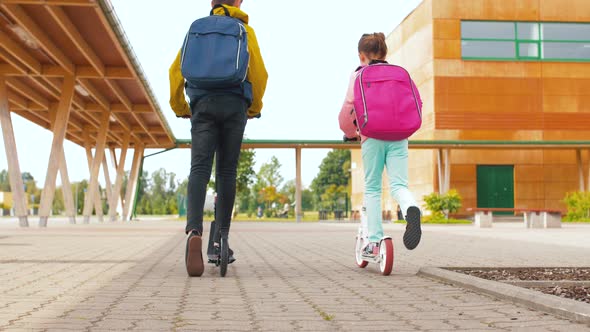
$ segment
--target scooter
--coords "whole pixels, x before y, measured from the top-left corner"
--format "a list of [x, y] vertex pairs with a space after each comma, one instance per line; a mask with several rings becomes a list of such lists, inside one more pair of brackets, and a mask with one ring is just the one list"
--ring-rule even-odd
[[365, 268], [370, 262], [378, 264], [381, 274], [385, 276], [389, 275], [392, 271], [394, 258], [394, 247], [392, 238], [388, 236], [384, 236], [380, 241], [378, 246], [379, 254], [374, 258], [369, 258], [362, 255], [362, 249], [369, 243], [368, 234], [368, 220], [366, 214], [366, 208], [363, 207], [361, 214], [361, 223], [357, 232], [355, 250], [355, 257], [356, 263], [359, 268]]
[[[227, 238], [221, 237], [215, 233], [219, 232], [216, 226], [217, 223], [214, 220], [211, 224], [209, 235], [209, 240], [207, 252], [208, 259], [208, 263], [215, 264], [216, 267], [220, 267], [220, 276], [225, 277], [227, 271], [227, 267], [229, 263], [229, 248]], [[215, 238], [220, 238], [219, 249], [219, 253], [218, 255], [214, 246]]]

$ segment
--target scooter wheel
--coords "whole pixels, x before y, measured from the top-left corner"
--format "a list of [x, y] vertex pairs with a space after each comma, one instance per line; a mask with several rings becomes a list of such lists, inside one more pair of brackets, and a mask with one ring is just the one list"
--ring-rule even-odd
[[387, 238], [381, 241], [379, 249], [380, 261], [380, 269], [381, 273], [385, 276], [390, 275], [393, 267], [394, 255], [394, 250], [393, 243], [392, 239]]
[[355, 257], [356, 263], [359, 268], [364, 268], [368, 265], [368, 261], [363, 260], [362, 257], [362, 248], [363, 242], [362, 238], [357, 237], [356, 240], [355, 253]]
[[220, 252], [220, 273], [221, 277], [225, 277], [229, 260], [229, 246], [227, 240], [222, 238], [221, 240], [220, 247], [221, 245]]

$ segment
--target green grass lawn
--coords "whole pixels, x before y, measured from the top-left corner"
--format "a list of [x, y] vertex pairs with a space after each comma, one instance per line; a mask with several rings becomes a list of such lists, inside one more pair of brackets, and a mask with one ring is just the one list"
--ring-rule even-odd
[[[294, 222], [297, 220], [293, 217], [286, 218], [264, 217], [259, 219], [254, 215], [248, 217], [246, 213], [241, 213], [231, 220], [233, 221], [240, 222], [254, 221], [257, 222]], [[431, 220], [428, 215], [422, 219], [422, 224], [472, 224], [472, 221], [468, 220], [460, 219], [436, 220]], [[319, 222], [319, 213], [316, 211], [305, 211], [302, 221], [305, 222]], [[204, 220], [207, 221], [212, 221], [214, 217], [205, 217]], [[181, 218], [176, 218], [176, 220], [181, 221], [186, 221], [186, 216]], [[397, 223], [405, 224], [405, 221], [394, 221]], [[348, 221], [345, 218], [344, 221]]]
[[[468, 220], [460, 219], [452, 219], [454, 218], [433, 220], [427, 216], [423, 218], [422, 223], [423, 224], [472, 224], [472, 221]], [[403, 221], [395, 221], [395, 223], [399, 223], [404, 224], [407, 222]]]
[[[296, 222], [296, 217], [283, 218], [269, 217], [270, 218], [265, 217], [258, 219], [254, 214], [248, 217], [246, 213], [236, 215], [238, 216], [231, 220], [238, 221], [256, 221], [263, 222], [267, 221], [272, 222]], [[311, 222], [318, 221], [319, 217], [318, 212], [308, 211], [304, 213], [302, 220], [304, 222]]]
[[[264, 217], [259, 219], [254, 215], [249, 216], [245, 213], [240, 213], [234, 218], [232, 218], [232, 221], [241, 222], [253, 221], [260, 222], [296, 222], [295, 217], [284, 218], [270, 217], [271, 218]], [[315, 222], [319, 221], [319, 216], [318, 212], [310, 211], [305, 211], [302, 220], [304, 222]], [[213, 216], [205, 216], [203, 221], [213, 221]], [[186, 221], [186, 217], [179, 218], [174, 219], [176, 220], [181, 221]]]
[[568, 220], [562, 219], [562, 222], [569, 223], [590, 223], [590, 218], [581, 218], [583, 219], [571, 220], [572, 221]]

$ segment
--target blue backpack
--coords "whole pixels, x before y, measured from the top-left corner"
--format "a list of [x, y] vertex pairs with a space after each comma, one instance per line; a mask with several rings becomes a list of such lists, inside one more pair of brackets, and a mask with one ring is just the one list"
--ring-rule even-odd
[[[246, 29], [241, 20], [231, 17], [227, 8], [217, 4], [211, 11], [210, 16], [199, 19], [193, 22], [186, 36], [181, 52], [181, 72], [186, 81], [195, 88], [202, 89], [221, 89], [241, 86], [245, 82], [249, 64], [249, 55]], [[219, 7], [223, 8], [226, 16], [213, 15], [213, 11]]]

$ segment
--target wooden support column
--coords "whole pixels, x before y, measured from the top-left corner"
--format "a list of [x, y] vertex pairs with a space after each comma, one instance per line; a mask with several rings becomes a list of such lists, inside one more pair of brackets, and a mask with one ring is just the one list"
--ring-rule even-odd
[[125, 172], [124, 169], [126, 157], [130, 139], [130, 134], [128, 131], [123, 141], [120, 154], [120, 160], [118, 164], [117, 163], [116, 155], [114, 149], [111, 149], [111, 157], [117, 172], [115, 183], [109, 204], [109, 213], [110, 221], [117, 221], [117, 209], [119, 205], [119, 201], [123, 202], [123, 199], [120, 199], [120, 194], [124, 176]]
[[[91, 204], [93, 204], [94, 209], [98, 218], [100, 222], [103, 222], [103, 217], [104, 215], [101, 202], [99, 193], [95, 193], [94, 200]], [[92, 174], [92, 167], [94, 160], [91, 147], [88, 144], [89, 141], [87, 137], [85, 137], [86, 143], [86, 148], [85, 146], [86, 151], [89, 174]], [[90, 184], [86, 191], [85, 198], [88, 196], [91, 189]], [[98, 191], [99, 188], [97, 183], [96, 188], [92, 188], [92, 190]], [[89, 182], [90, 183], [92, 177], [90, 175]], [[86, 203], [86, 198], [85, 201]]]
[[63, 151], [63, 141], [64, 141], [72, 103], [74, 95], [75, 78], [72, 76], [65, 76], [62, 89], [62, 95], [58, 106], [55, 123], [53, 130], [53, 140], [47, 170], [44, 188], [43, 188], [39, 213], [40, 217], [39, 224], [40, 227], [46, 227], [55, 192], [55, 183], [60, 160], [59, 156]]
[[580, 149], [576, 149], [576, 158], [578, 170], [579, 186], [580, 193], [585, 191], [584, 174], [583, 163], [582, 156], [582, 152]]
[[[84, 223], [88, 224], [90, 222], [90, 218], [92, 211], [92, 201], [93, 203], [98, 193], [98, 180], [100, 167], [104, 156], [107, 135], [110, 119], [110, 111], [104, 111], [101, 117], [101, 121], [96, 143], [95, 154], [91, 170], [89, 187], [85, 201], [84, 212]], [[99, 210], [102, 212], [102, 205]]]
[[439, 194], [442, 194], [443, 185], [442, 172], [442, 151], [441, 149], [437, 149], [436, 151], [437, 161], [437, 165], [438, 185], [438, 190]]
[[144, 149], [143, 145], [136, 143], [134, 150], [134, 154], [130, 174], [127, 185], [125, 195], [125, 199], [123, 207], [123, 213], [122, 220], [126, 221], [130, 220], [130, 216], [133, 206], [136, 194], [136, 192], [139, 176], [139, 171], [143, 157]]
[[12, 122], [9, 108], [6, 83], [4, 77], [0, 75], [0, 124], [2, 128], [4, 143], [8, 165], [8, 169], [16, 216], [18, 217], [20, 227], [29, 227], [26, 200], [22, 178], [19, 164], [16, 144]]
[[77, 212], [75, 206], [74, 199], [67, 169], [67, 165], [64, 150], [61, 150], [60, 159], [59, 172], [60, 172], [62, 183], [62, 194], [63, 194], [66, 211], [66, 214], [69, 219], [70, 224], [76, 224], [76, 216]]
[[108, 165], [106, 159], [106, 154], [103, 154], [102, 166], [105, 179], [105, 183], [107, 198], [107, 202], [110, 202], [111, 200], [112, 189], [112, 185], [108, 168]]
[[437, 168], [438, 174], [439, 194], [443, 194], [447, 193], [450, 189], [450, 150], [446, 149], [437, 149]]
[[301, 222], [303, 217], [302, 210], [302, 190], [301, 167], [301, 148], [297, 146], [296, 151], [296, 183], [295, 198], [296, 204], [295, 208], [296, 222]]
[[[75, 207], [74, 198], [72, 192], [67, 168], [67, 164], [63, 147], [59, 156], [60, 160], [59, 167], [59, 171], [61, 176], [62, 184], [62, 194], [64, 199], [67, 217], [69, 218], [70, 224], [76, 224], [76, 220], [75, 220], [77, 212]], [[57, 112], [56, 108], [52, 106], [49, 111], [50, 111], [50, 119], [51, 127], [54, 128], [55, 124], [55, 120]]]
[[447, 193], [450, 189], [451, 164], [450, 157], [450, 150], [446, 148], [443, 152], [443, 159], [445, 167], [444, 170], [444, 186], [445, 190], [444, 193]]
[[[114, 147], [110, 147], [109, 149], [111, 162], [111, 166], [114, 168], [115, 172], [115, 182], [113, 185], [113, 192], [118, 192], [115, 190], [116, 184], [116, 182], [119, 175], [119, 166], [117, 157], [116, 152]], [[119, 193], [118, 195], [117, 193], [116, 206], [116, 211], [121, 211], [122, 214], [122, 202], [124, 199], [123, 195]], [[110, 207], [111, 203], [109, 200], [109, 205]], [[112, 220], [110, 221], [116, 221], [116, 217], [115, 220], [110, 219]], [[112, 196], [111, 199], [115, 199]], [[125, 136], [128, 137], [127, 133]], [[110, 209], [109, 207], [109, 211], [112, 211]], [[125, 145], [125, 143], [122, 144]], [[110, 212], [109, 213], [110, 216]]]

